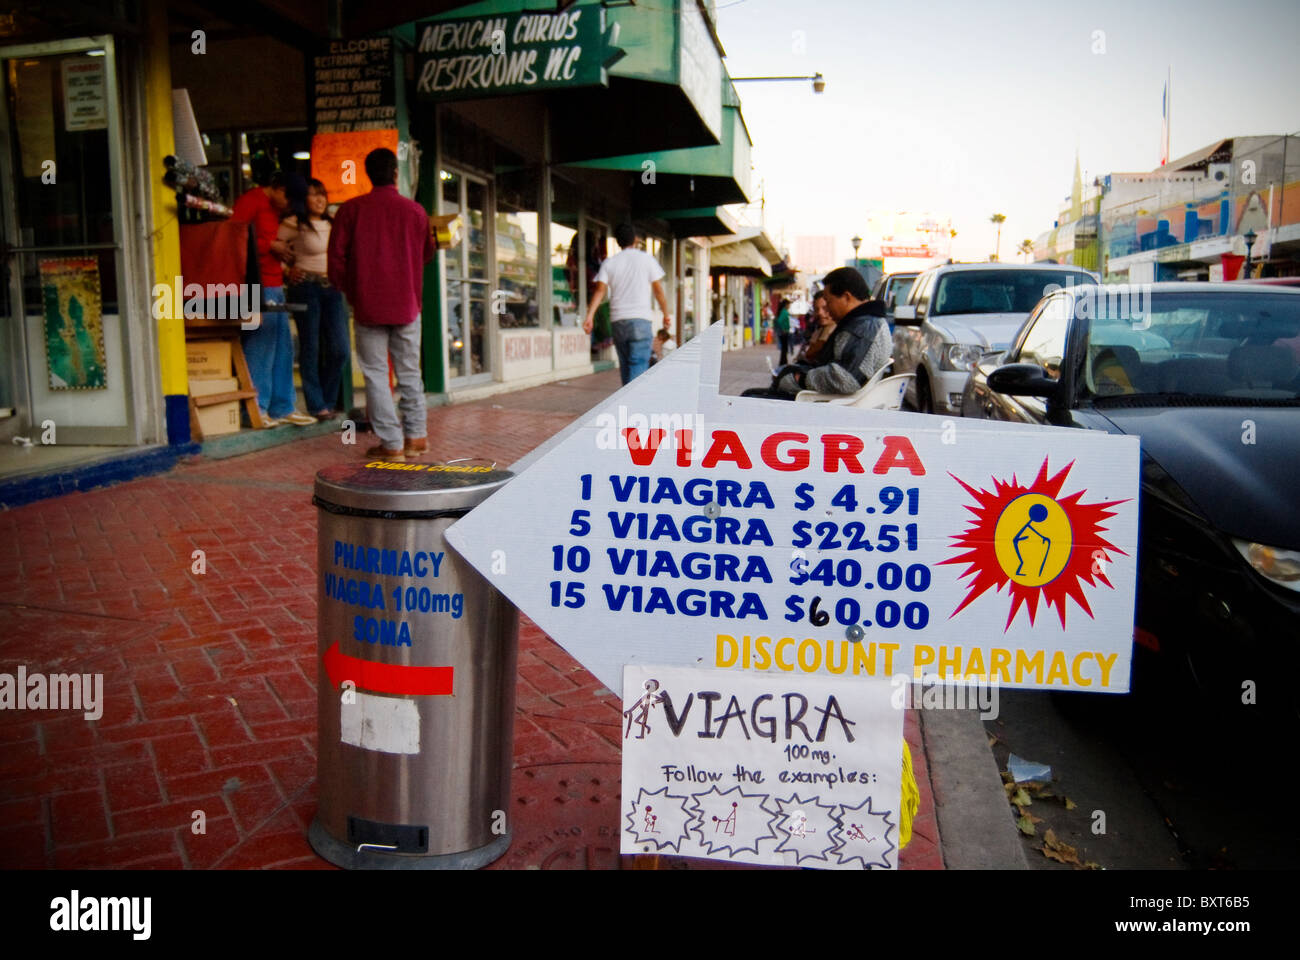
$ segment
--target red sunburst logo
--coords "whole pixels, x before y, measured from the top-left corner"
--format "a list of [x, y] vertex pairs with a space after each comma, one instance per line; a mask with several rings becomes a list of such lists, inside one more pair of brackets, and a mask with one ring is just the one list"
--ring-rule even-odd
[[1086, 504], [1080, 502], [1084, 489], [1063, 497], [1059, 495], [1074, 461], [1049, 478], [1046, 457], [1035, 479], [1029, 486], [1021, 485], [1014, 475], [1009, 483], [993, 478], [994, 491], [977, 490], [949, 473], [976, 500], [965, 507], [975, 516], [970, 528], [953, 538], [955, 547], [966, 551], [940, 563], [968, 565], [960, 577], [973, 577], [967, 585], [968, 594], [950, 616], [954, 616], [993, 586], [999, 592], [1008, 584], [1011, 605], [1004, 631], [1009, 628], [1022, 604], [1026, 607], [1033, 625], [1040, 597], [1057, 610], [1063, 629], [1066, 621], [1065, 597], [1071, 597], [1090, 618], [1093, 614], [1083, 590], [1084, 582], [1093, 587], [1098, 582], [1114, 590], [1104, 571], [1111, 559], [1108, 552], [1125, 553], [1102, 537], [1102, 521], [1116, 514], [1111, 508], [1127, 500]]

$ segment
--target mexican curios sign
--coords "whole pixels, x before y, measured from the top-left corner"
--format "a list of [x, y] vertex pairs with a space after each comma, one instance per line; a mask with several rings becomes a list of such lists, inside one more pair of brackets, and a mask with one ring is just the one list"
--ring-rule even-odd
[[417, 26], [416, 94], [424, 99], [450, 100], [522, 93], [555, 88], [603, 85], [606, 81], [604, 66], [609, 57], [605, 35], [605, 16], [603, 7], [577, 5], [562, 13], [531, 11], [460, 19], [424, 21]]
[[923, 676], [1023, 687], [1126, 693], [1132, 644], [1137, 543], [1138, 439], [1081, 431], [717, 395], [721, 331], [712, 329], [630, 384], [515, 467], [518, 477], [447, 530], [447, 541], [537, 624], [614, 690], [625, 664], [652, 663], [793, 675], [814, 674], [849, 678]]

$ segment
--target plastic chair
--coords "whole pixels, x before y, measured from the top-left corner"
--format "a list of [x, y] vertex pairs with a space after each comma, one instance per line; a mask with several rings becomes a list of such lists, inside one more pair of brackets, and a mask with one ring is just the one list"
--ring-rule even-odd
[[914, 372], [885, 378], [873, 384], [870, 388], [859, 392], [857, 400], [850, 405], [858, 409], [891, 410], [900, 410], [908, 383], [915, 378]]
[[892, 367], [893, 360], [891, 356], [886, 362], [859, 390], [851, 394], [821, 393], [810, 390], [803, 390], [798, 392], [795, 398], [796, 402], [807, 402], [828, 403], [834, 405], [859, 406], [858, 401], [878, 383], [885, 379], [887, 373]]

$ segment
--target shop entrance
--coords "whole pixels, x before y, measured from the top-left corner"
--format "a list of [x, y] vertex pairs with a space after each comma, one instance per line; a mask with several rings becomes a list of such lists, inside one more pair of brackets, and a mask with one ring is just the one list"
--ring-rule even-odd
[[111, 37], [0, 47], [4, 94], [0, 101], [0, 213], [3, 217], [3, 246], [0, 257], [5, 269], [0, 298], [0, 443], [20, 434], [36, 443], [125, 445], [138, 442], [128, 327], [131, 316], [123, 226], [131, 221], [122, 208], [122, 144], [114, 51]]
[[489, 233], [490, 217], [488, 180], [456, 170], [440, 170], [440, 212], [444, 214], [460, 213], [464, 224], [462, 242], [446, 254], [446, 350], [449, 385], [455, 387], [492, 379], [491, 337], [490, 320], [492, 291], [496, 289], [495, 272]]

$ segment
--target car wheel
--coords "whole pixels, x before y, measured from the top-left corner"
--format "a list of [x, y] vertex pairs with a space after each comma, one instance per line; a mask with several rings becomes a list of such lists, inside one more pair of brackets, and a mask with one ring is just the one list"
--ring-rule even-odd
[[933, 400], [927, 374], [922, 371], [918, 371], [916, 379], [917, 409], [920, 413], [934, 414]]

